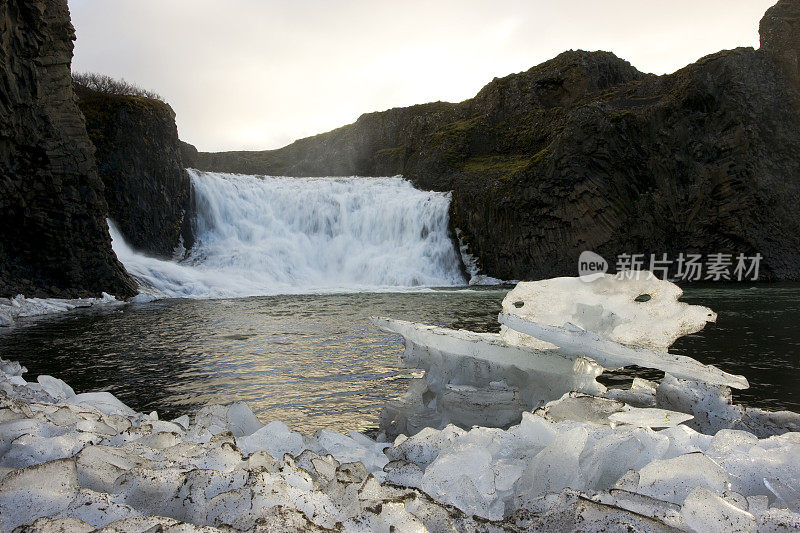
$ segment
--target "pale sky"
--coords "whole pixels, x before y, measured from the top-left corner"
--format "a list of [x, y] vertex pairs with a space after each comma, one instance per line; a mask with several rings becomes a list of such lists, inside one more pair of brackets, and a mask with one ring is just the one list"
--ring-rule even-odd
[[68, 0], [78, 36], [73, 67], [76, 71], [94, 71], [129, 80], [162, 95], [175, 109], [180, 137], [203, 151], [278, 148], [298, 139], [351, 123], [362, 113], [439, 100], [458, 102], [473, 96], [493, 78], [523, 71], [568, 49], [608, 50], [631, 62], [639, 70], [661, 74], [671, 72], [710, 53], [739, 46], [758, 46], [758, 21], [775, 0], [441, 0], [437, 1], [325, 0]]

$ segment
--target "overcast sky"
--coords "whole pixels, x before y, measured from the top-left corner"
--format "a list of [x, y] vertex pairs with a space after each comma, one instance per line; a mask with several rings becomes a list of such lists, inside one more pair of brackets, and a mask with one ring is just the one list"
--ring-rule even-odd
[[323, 0], [68, 0], [78, 36], [73, 67], [76, 71], [94, 71], [124, 78], [161, 94], [176, 111], [180, 137], [205, 151], [277, 148], [297, 139], [352, 123], [361, 113], [438, 100], [459, 101], [469, 98], [494, 77], [523, 71], [568, 49], [610, 50], [645, 72], [669, 73], [709, 53], [740, 46], [758, 46], [758, 21], [774, 0], [441, 0], [437, 1]]

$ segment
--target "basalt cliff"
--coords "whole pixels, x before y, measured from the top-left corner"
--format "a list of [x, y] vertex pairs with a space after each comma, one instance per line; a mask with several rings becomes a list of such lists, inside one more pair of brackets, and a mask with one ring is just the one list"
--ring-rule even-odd
[[257, 152], [200, 153], [195, 166], [203, 170], [278, 175], [403, 175], [422, 188], [453, 192], [452, 225], [460, 229], [486, 274], [507, 279], [536, 279], [576, 273], [577, 259], [582, 250], [594, 250], [613, 262], [619, 254], [731, 253], [762, 254], [762, 279], [800, 279], [800, 114], [800, 0], [781, 0], [762, 18], [760, 49], [740, 48], [710, 55], [668, 76], [645, 74], [609, 52], [570, 51], [525, 72], [493, 80], [472, 99], [456, 104], [440, 102], [362, 115], [354, 124], [296, 142], [282, 149]]
[[170, 258], [183, 236], [190, 240], [187, 213], [190, 200], [190, 179], [185, 169], [192, 161], [192, 146], [179, 141], [174, 111], [168, 104], [158, 99], [134, 95], [109, 94], [76, 85], [80, 108], [85, 117], [89, 137], [96, 149], [95, 155], [99, 173], [104, 185], [104, 193], [109, 215], [129, 244], [138, 250], [157, 257]]
[[107, 209], [93, 154], [94, 150], [86, 132], [83, 116], [78, 108], [72, 86], [70, 68], [75, 34], [71, 24], [66, 0], [10, 0], [0, 2], [0, 297], [13, 295], [73, 297], [98, 295], [103, 291], [126, 297], [136, 292], [135, 285], [113, 253], [105, 220]]

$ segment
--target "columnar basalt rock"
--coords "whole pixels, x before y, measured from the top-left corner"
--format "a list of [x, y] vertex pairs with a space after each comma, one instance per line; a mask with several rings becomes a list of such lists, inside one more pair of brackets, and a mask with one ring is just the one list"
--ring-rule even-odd
[[136, 293], [135, 285], [113, 254], [105, 218], [107, 209], [103, 196], [103, 185], [97, 174], [92, 146], [87, 136], [83, 117], [76, 103], [71, 81], [70, 68], [75, 34], [71, 24], [66, 0], [11, 0], [0, 3], [0, 295], [54, 296], [67, 297], [99, 295], [101, 291], [127, 296]]
[[761, 50], [773, 54], [778, 58], [788, 75], [793, 77], [800, 85], [800, 0], [782, 0], [767, 11], [761, 22], [759, 30], [761, 39]]
[[190, 179], [185, 169], [184, 157], [191, 157], [191, 145], [179, 141], [174, 110], [163, 101], [139, 96], [105, 94], [76, 86], [80, 108], [85, 115], [88, 134], [95, 147], [99, 174], [105, 186], [105, 197], [110, 218], [114, 221], [128, 243], [138, 250], [158, 257], [169, 258], [178, 245], [189, 207], [190, 195]]

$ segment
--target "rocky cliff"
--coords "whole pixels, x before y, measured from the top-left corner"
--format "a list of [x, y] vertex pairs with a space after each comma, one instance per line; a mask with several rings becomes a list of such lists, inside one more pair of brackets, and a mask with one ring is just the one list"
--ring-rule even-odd
[[135, 286], [112, 251], [105, 221], [106, 205], [103, 196], [103, 185], [96, 171], [92, 146], [87, 136], [83, 117], [75, 101], [70, 72], [74, 35], [66, 0], [7, 0], [0, 3], [0, 295], [56, 296], [65, 297], [98, 295], [103, 290], [123, 297], [135, 293]]
[[174, 112], [169, 105], [157, 99], [140, 96], [109, 94], [76, 85], [80, 108], [85, 115], [88, 134], [95, 147], [99, 174], [105, 186], [105, 195], [110, 217], [116, 224], [128, 243], [137, 249], [155, 256], [169, 258], [178, 244], [184, 224], [185, 214], [189, 206], [190, 192], [190, 180], [185, 168], [184, 157], [191, 157], [192, 146], [179, 141]]
[[461, 229], [487, 274], [507, 279], [532, 279], [575, 274], [579, 252], [591, 248], [613, 262], [618, 254], [738, 253], [763, 255], [762, 276], [768, 279], [800, 279], [800, 217], [795, 205], [800, 192], [800, 85], [797, 73], [800, 27], [800, 0], [782, 0], [766, 14], [761, 25], [762, 49], [747, 48], [718, 52], [667, 76], [645, 75], [611, 53], [571, 51], [520, 74], [493, 80], [474, 98], [458, 104], [436, 103], [364, 115], [353, 124], [267, 152], [200, 153], [196, 165], [203, 170], [290, 175], [404, 175], [420, 187], [453, 191], [452, 223]]

